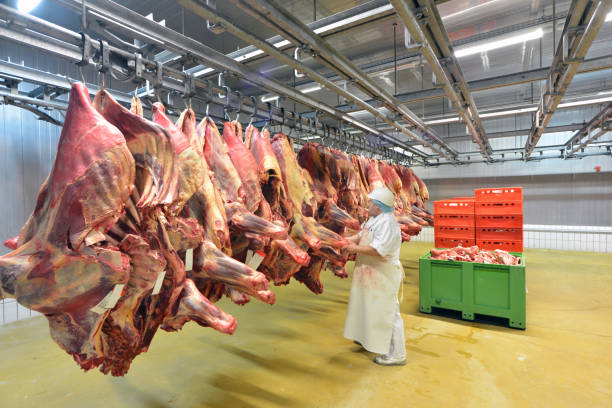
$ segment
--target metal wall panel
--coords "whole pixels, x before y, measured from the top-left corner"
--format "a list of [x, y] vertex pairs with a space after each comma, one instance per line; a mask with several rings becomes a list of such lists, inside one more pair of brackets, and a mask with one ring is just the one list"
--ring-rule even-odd
[[[55, 156], [61, 130], [58, 126], [37, 120], [35, 115], [29, 112], [12, 106], [0, 105], [0, 169], [2, 176], [0, 180], [0, 189], [3, 193], [3, 198], [0, 202], [0, 213], [2, 217], [0, 224], [0, 241], [10, 238], [18, 234], [34, 207], [39, 189], [49, 173]], [[55, 119], [61, 119], [59, 112], [49, 112]], [[9, 251], [3, 247], [0, 254], [4, 254]]]
[[593, 173], [512, 177], [491, 177], [469, 178], [429, 179], [425, 180], [431, 197], [427, 207], [433, 208], [432, 201], [459, 196], [472, 196], [476, 188], [514, 186], [523, 186], [524, 204], [524, 224], [553, 225], [591, 226], [612, 226], [612, 173]]

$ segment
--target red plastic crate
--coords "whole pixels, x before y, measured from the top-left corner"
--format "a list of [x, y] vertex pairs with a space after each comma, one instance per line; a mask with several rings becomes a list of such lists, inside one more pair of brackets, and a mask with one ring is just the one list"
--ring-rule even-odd
[[511, 214], [509, 215], [475, 215], [475, 227], [498, 227], [513, 228], [511, 227], [519, 228], [523, 228], [523, 215]]
[[475, 227], [475, 216], [472, 214], [436, 214], [434, 217], [434, 225], [439, 226], [448, 226], [471, 227]]
[[465, 239], [475, 239], [475, 227], [451, 226], [444, 226], [434, 225], [434, 237], [456, 238]]
[[483, 188], [475, 190], [475, 201], [480, 202], [498, 202], [519, 201], [523, 201], [522, 187], [504, 187], [502, 188]]
[[476, 227], [476, 240], [485, 240], [519, 241], [523, 241], [523, 229], [521, 228], [488, 227]]
[[475, 213], [477, 216], [482, 215], [523, 215], [523, 205], [522, 201], [508, 201], [506, 202], [475, 202]]
[[436, 248], [453, 248], [458, 246], [469, 247], [476, 245], [476, 241], [473, 239], [450, 238], [440, 237], [435, 237], [435, 242], [434, 244]]
[[499, 240], [476, 240], [476, 245], [481, 249], [485, 249], [490, 250], [499, 249], [504, 250], [510, 252], [523, 252], [523, 241]]
[[474, 199], [471, 197], [462, 197], [445, 200], [434, 201], [434, 215], [451, 214], [474, 214]]

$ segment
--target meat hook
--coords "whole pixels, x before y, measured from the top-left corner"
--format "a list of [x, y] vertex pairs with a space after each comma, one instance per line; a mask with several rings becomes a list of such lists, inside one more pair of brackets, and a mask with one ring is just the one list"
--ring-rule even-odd
[[228, 120], [230, 119], [228, 113], [228, 112], [231, 108], [230, 107], [230, 100], [231, 92], [232, 92], [228, 86], [224, 85], [221, 87], [225, 90], [226, 102], [226, 103], [224, 107], [224, 120]]
[[235, 121], [238, 122], [239, 116], [241, 112], [242, 106], [242, 95], [240, 91], [237, 90], [233, 92], [237, 95], [238, 99], [238, 103], [236, 117]]
[[250, 114], [250, 118], [249, 125], [251, 125], [256, 117], [257, 117], [257, 100], [254, 96], [250, 96], [250, 98], [253, 104], [253, 110], [251, 116]]

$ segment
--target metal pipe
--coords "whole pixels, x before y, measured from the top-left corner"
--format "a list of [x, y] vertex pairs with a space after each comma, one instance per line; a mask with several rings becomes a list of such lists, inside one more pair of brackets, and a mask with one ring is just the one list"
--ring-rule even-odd
[[557, 47], [545, 86], [546, 93], [542, 95], [540, 105], [535, 115], [531, 131], [525, 145], [525, 160], [529, 159], [542, 134], [543, 130], [550, 121], [587, 52], [604, 22], [606, 16], [612, 6], [612, 2], [608, 0], [599, 1], [583, 0], [573, 0], [565, 24], [562, 36]]
[[[208, 47], [150, 20], [143, 16], [111, 1], [105, 0], [89, 0], [88, 5], [88, 11], [102, 17], [114, 27], [128, 27], [137, 32], [140, 39], [154, 39], [156, 43], [177, 51], [183, 52], [204, 63], [213, 64], [220, 70], [226, 70], [236, 73], [247, 81], [277, 94], [284, 95], [297, 102], [319, 110], [369, 133], [380, 134], [378, 131], [344, 113], [304, 95], [299, 92], [280, 83], [272, 80]], [[14, 18], [18, 18], [41, 29], [47, 35], [54, 37], [56, 33], [73, 46], [81, 43], [81, 35], [48, 22], [19, 12], [4, 5], [0, 5], [0, 15], [5, 14]], [[183, 88], [180, 82], [184, 80], [184, 72], [163, 66], [164, 71], [177, 78], [177, 84], [173, 88], [170, 82], [163, 85], [180, 92]], [[79, 0], [57, 0], [58, 2], [79, 12], [82, 4]], [[134, 58], [133, 54], [111, 46], [113, 52], [127, 59]], [[6, 34], [6, 38], [13, 39], [15, 32], [9, 29]], [[155, 67], [154, 63], [143, 58], [143, 63], [151, 67]], [[92, 47], [98, 47], [97, 42], [92, 42]], [[41, 49], [45, 49], [44, 44], [37, 44]], [[425, 158], [427, 154], [421, 153], [421, 157]], [[133, 26], [138, 26], [138, 30], [134, 30]]]
[[[480, 149], [483, 156], [487, 159], [492, 150], [489, 144], [483, 127], [479, 117], [477, 109], [465, 80], [450, 46], [450, 42], [434, 3], [428, 0], [419, 0], [417, 6], [426, 9], [426, 20], [419, 20], [415, 14], [415, 5], [410, 6], [407, 0], [391, 0], [391, 3], [404, 23], [411, 36], [418, 43], [422, 43], [421, 52], [428, 62], [436, 77], [443, 82], [445, 91], [447, 95], [459, 113]], [[429, 30], [434, 32], [433, 36], [426, 35], [424, 31], [426, 23]], [[444, 68], [440, 62], [442, 58], [446, 64]]]
[[[402, 126], [393, 121], [359, 98], [342, 87], [335, 84], [329, 81], [323, 76], [305, 65], [300, 61], [287, 55], [254, 34], [235, 25], [230, 19], [225, 17], [215, 10], [213, 10], [204, 4], [191, 0], [175, 0], [180, 4], [187, 9], [205, 19], [217, 22], [224, 26], [226, 30], [239, 38], [252, 44], [290, 67], [303, 72], [312, 79], [325, 87], [350, 100], [404, 133], [415, 140], [429, 147], [434, 148], [428, 142], [420, 138]], [[401, 147], [415, 154], [414, 150], [407, 146], [406, 143], [392, 136], [380, 132], [380, 137], [396, 146]]]
[[452, 161], [457, 152], [438, 137], [431, 129], [427, 128], [415, 114], [406, 108], [396, 99], [385, 90], [380, 87], [346, 58], [335, 51], [322, 39], [304, 24], [271, 0], [229, 0], [234, 4], [277, 31], [285, 38], [299, 45], [306, 45], [310, 47], [313, 53], [318, 60], [347, 79], [352, 79], [356, 81], [355, 85], [370, 95], [381, 99], [387, 109], [400, 115], [413, 126], [412, 133], [419, 133], [421, 138], [429, 139], [430, 144], [436, 143], [444, 152], [440, 151], [446, 158]]

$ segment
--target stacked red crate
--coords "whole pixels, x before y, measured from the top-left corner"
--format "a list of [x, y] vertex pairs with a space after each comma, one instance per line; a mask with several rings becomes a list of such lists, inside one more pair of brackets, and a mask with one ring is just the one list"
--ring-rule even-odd
[[475, 226], [474, 203], [474, 197], [457, 197], [451, 199], [436, 201], [434, 203], [434, 234], [435, 246], [439, 248], [452, 248], [460, 245], [465, 247], [475, 245]]
[[523, 196], [521, 187], [505, 187], [503, 188], [484, 188], [475, 190], [475, 217], [476, 245], [484, 249], [501, 249], [513, 252], [523, 252]]

